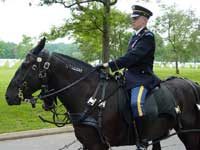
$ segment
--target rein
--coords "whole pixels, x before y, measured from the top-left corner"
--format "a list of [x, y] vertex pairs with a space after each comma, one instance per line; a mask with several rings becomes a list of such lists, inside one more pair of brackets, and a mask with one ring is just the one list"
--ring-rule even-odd
[[[63, 114], [59, 114], [55, 108], [54, 107], [51, 111], [53, 115], [53, 117], [52, 115], [53, 121], [50, 121], [45, 119], [41, 116], [37, 116], [44, 122], [45, 122], [49, 123], [54, 124], [58, 127], [62, 127], [68, 123], [69, 122], [68, 118], [70, 118], [68, 113], [67, 112]], [[96, 71], [96, 69], [93, 69], [93, 70], [89, 72], [85, 75], [79, 79], [68, 85], [56, 91], [49, 94], [43, 95], [40, 94], [32, 99], [30, 102], [37, 103], [36, 102], [36, 100], [39, 99], [45, 99], [49, 97], [54, 96], [72, 87], [76, 85], [80, 82], [87, 78], [90, 74]], [[48, 91], [47, 87], [49, 86], [45, 85], [43, 87], [44, 94], [47, 93], [51, 92], [49, 91]], [[57, 121], [55, 120], [59, 117], [57, 116], [65, 116], [63, 120], [62, 118], [62, 121]], [[34, 105], [32, 103], [30, 104]]]
[[39, 99], [43, 99], [48, 97], [56, 95], [72, 87], [76, 85], [80, 82], [87, 78], [90, 74], [96, 71], [96, 69], [93, 69], [93, 70], [89, 72], [85, 75], [79, 79], [64, 87], [56, 91], [49, 94], [44, 95], [40, 95], [36, 96], [37, 100], [39, 97]]

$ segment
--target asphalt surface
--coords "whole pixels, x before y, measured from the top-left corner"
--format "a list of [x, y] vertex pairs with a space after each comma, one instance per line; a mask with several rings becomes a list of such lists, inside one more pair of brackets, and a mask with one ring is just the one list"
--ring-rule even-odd
[[[0, 134], [0, 150], [76, 150], [81, 147], [81, 145], [76, 139], [74, 135], [73, 128], [70, 126], [64, 128], [46, 129], [42, 130], [30, 131], [14, 133], [6, 134]], [[175, 136], [166, 140], [161, 143], [163, 150], [185, 150], [184, 146], [176, 136]], [[112, 147], [112, 150], [126, 150], [135, 149], [135, 146], [125, 146], [121, 147]], [[152, 148], [150, 147], [147, 149], [149, 150]]]

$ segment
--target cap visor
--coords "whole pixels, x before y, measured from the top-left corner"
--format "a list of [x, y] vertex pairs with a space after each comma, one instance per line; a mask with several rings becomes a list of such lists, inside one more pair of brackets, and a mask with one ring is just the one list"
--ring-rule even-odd
[[138, 14], [133, 14], [132, 13], [131, 18], [135, 18], [141, 16]]

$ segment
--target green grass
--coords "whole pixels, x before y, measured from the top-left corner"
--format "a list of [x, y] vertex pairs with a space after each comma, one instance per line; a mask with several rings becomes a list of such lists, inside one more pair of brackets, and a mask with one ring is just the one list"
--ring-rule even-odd
[[187, 78], [197, 82], [200, 83], [200, 69], [194, 69], [184, 68], [180, 68], [180, 73], [181, 74], [177, 75], [175, 69], [173, 68], [155, 68], [154, 70], [155, 74], [159, 76], [161, 79], [165, 79], [170, 76], [175, 76]]
[[[31, 108], [30, 104], [22, 104], [19, 106], [8, 106], [4, 97], [6, 89], [8, 85], [16, 70], [17, 66], [10, 68], [9, 68], [5, 66], [4, 67], [0, 67], [0, 133], [4, 133], [16, 131], [20, 131], [37, 129], [54, 127], [56, 126], [47, 123], [43, 123], [38, 117], [38, 115], [41, 115], [45, 117], [50, 119], [50, 114], [44, 111], [41, 107], [41, 101], [34, 110]], [[180, 74], [179, 76], [188, 78], [192, 80], [196, 81], [200, 83], [200, 69], [180, 69]], [[175, 73], [175, 69], [165, 68], [163, 69], [159, 68], [155, 68], [155, 72], [160, 78], [164, 79], [169, 76], [177, 76]]]
[[56, 126], [48, 124], [47, 123], [43, 123], [38, 117], [38, 115], [41, 115], [47, 118], [50, 118], [50, 113], [48, 113], [42, 110], [41, 106], [41, 102], [39, 103], [35, 109], [32, 109], [30, 104], [22, 104], [19, 106], [8, 106], [5, 99], [5, 95], [6, 89], [8, 85], [16, 70], [16, 67], [10, 68], [3, 66], [5, 67], [0, 67], [0, 133], [4, 133], [16, 131], [20, 131], [36, 129], [47, 128]]

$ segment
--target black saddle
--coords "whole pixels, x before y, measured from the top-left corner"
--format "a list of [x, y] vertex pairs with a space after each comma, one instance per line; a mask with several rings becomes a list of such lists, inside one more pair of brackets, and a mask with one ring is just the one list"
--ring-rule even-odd
[[163, 84], [165, 82], [162, 82], [159, 87], [155, 87], [147, 96], [144, 107], [145, 115], [151, 119], [156, 119], [157, 117], [164, 116], [170, 116], [174, 118], [175, 120], [176, 116], [176, 110], [175, 112], [176, 103], [175, 99], [173, 95], [169, 89]]
[[[175, 119], [177, 115], [175, 110], [176, 104], [175, 99], [173, 95], [169, 89], [163, 84], [165, 82], [163, 82], [158, 86], [154, 88], [154, 89], [149, 92], [146, 98], [144, 108], [145, 112], [145, 117], [148, 117], [148, 119], [153, 120], [159, 117], [164, 116], [169, 116], [174, 118]], [[123, 116], [127, 123], [132, 123], [133, 116], [132, 116], [130, 104], [130, 97], [128, 93], [124, 89], [123, 92], [120, 93], [124, 96], [122, 99], [122, 95], [118, 100], [118, 110]], [[122, 94], [123, 93], [125, 93], [126, 94]]]

